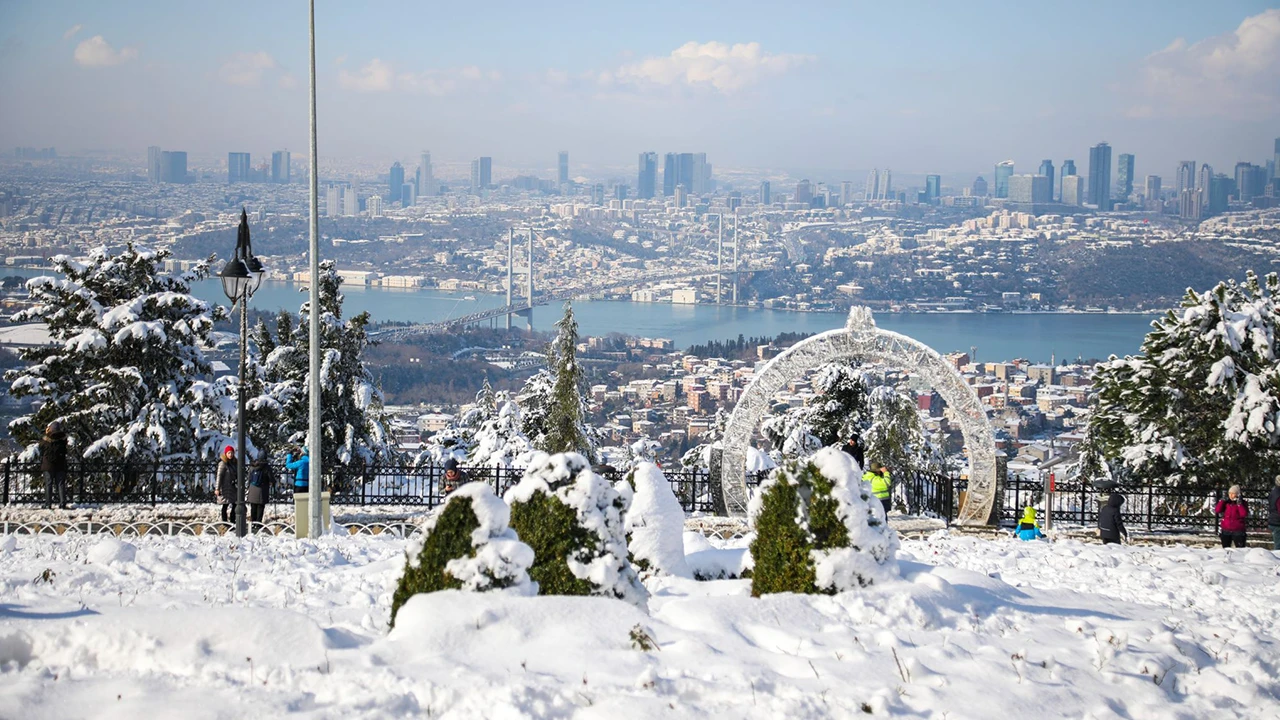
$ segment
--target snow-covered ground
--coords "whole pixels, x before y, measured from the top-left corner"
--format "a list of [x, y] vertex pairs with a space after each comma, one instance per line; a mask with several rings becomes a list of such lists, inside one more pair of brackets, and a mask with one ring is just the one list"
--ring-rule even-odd
[[[902, 579], [834, 597], [773, 596], [753, 600], [748, 580], [649, 579], [649, 615], [617, 600], [448, 593], [417, 596], [406, 606], [392, 632], [386, 626], [392, 590], [402, 568], [406, 540], [384, 536], [327, 536], [315, 542], [282, 538], [45, 536], [0, 536], [0, 718], [273, 717], [605, 717], [838, 718], [877, 715], [949, 718], [1274, 718], [1280, 715], [1280, 557], [1269, 551], [1016, 542], [942, 534], [902, 542]], [[721, 566], [732, 566], [745, 540], [718, 543]], [[636, 649], [629, 637], [636, 626], [659, 644], [651, 651]], [[687, 535], [689, 551], [711, 552], [700, 536]]]

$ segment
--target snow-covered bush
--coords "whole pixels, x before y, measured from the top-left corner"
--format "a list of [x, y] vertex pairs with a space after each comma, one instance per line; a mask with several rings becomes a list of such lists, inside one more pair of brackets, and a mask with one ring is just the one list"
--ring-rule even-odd
[[869, 486], [862, 482], [853, 459], [835, 448], [824, 448], [806, 461], [788, 461], [761, 485], [749, 504], [749, 515], [757, 533], [749, 548], [754, 560], [752, 596], [782, 592], [833, 594], [881, 582], [899, 575], [895, 555], [898, 545], [896, 532], [887, 525], [881, 504], [871, 495]]
[[649, 573], [690, 577], [691, 573], [685, 561], [683, 537], [685, 514], [669, 483], [659, 468], [653, 462], [639, 462], [627, 478], [634, 489], [634, 496], [625, 517], [628, 549], [636, 568], [641, 574]]
[[592, 470], [586, 458], [577, 452], [534, 456], [521, 482], [507, 492], [505, 498], [511, 506], [511, 524], [523, 541], [533, 548], [535, 559], [529, 573], [543, 595], [597, 595], [622, 599], [643, 608], [647, 603], [647, 595], [628, 559], [624, 520], [632, 495], [630, 487], [624, 482], [613, 485]]
[[450, 589], [481, 591], [509, 589], [520, 595], [537, 595], [537, 586], [530, 581], [528, 572], [534, 560], [533, 550], [520, 540], [510, 526], [510, 508], [484, 483], [467, 483], [447, 497], [443, 505], [430, 516], [424, 525], [422, 539], [411, 544], [407, 554], [405, 569], [394, 593], [391, 614], [392, 626], [399, 609], [412, 595]]
[[533, 449], [529, 439], [521, 432], [521, 421], [519, 408], [506, 391], [494, 394], [492, 411], [481, 422], [473, 436], [468, 464], [483, 467], [507, 468], [526, 464]]

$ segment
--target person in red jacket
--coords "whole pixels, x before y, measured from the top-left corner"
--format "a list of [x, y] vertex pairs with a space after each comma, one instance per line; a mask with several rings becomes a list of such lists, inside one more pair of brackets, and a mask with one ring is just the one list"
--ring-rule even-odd
[[1248, 514], [1246, 502], [1240, 497], [1240, 489], [1239, 485], [1232, 485], [1228, 491], [1228, 498], [1219, 500], [1215, 507], [1215, 514], [1221, 517], [1220, 524], [1220, 536], [1223, 548], [1227, 548], [1233, 546], [1242, 548], [1246, 546], [1246, 521]]

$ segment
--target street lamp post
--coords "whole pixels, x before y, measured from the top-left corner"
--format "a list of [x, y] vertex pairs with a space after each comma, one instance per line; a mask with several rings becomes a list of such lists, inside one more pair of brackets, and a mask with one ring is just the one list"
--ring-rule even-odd
[[234, 255], [219, 274], [225, 294], [233, 304], [240, 303], [239, 364], [237, 410], [237, 476], [236, 531], [238, 537], [244, 537], [247, 533], [245, 494], [246, 490], [245, 463], [246, 442], [245, 421], [246, 398], [245, 393], [245, 380], [247, 372], [247, 305], [249, 297], [255, 292], [260, 284], [264, 268], [262, 264], [252, 253], [247, 214], [243, 208]]

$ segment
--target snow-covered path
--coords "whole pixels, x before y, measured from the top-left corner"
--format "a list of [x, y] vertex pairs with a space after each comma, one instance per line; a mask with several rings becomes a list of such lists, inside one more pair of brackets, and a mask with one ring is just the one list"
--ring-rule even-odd
[[[651, 580], [650, 616], [618, 601], [589, 598], [530, 598], [444, 593], [412, 599], [392, 632], [385, 630], [391, 592], [401, 570], [405, 541], [383, 536], [324, 537], [316, 543], [277, 538], [147, 537], [121, 541], [105, 537], [0, 536], [0, 718], [269, 717], [608, 717], [840, 718], [872, 714], [911, 717], [1273, 718], [1280, 715], [1280, 646], [1275, 629], [1280, 610], [1280, 557], [1270, 551], [1137, 547], [982, 540], [941, 534], [925, 541], [903, 541], [903, 580], [836, 597], [749, 597], [749, 581]], [[647, 652], [633, 648], [629, 634], [639, 624], [661, 648]]]

